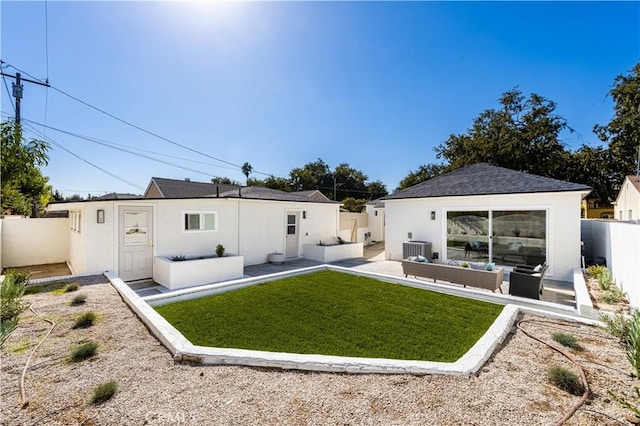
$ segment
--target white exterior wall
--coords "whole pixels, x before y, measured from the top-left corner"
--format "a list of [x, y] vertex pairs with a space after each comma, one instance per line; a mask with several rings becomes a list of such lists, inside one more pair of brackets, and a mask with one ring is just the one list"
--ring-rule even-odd
[[69, 256], [69, 233], [68, 226], [69, 222], [67, 218], [14, 218], [0, 220], [0, 226], [2, 226], [1, 238], [2, 254], [1, 264], [5, 267], [15, 267], [65, 262]]
[[[392, 260], [402, 260], [402, 242], [409, 240], [432, 242], [432, 252], [438, 252], [442, 261], [446, 253], [446, 211], [459, 210], [547, 210], [547, 259], [549, 263], [548, 275], [554, 279], [571, 281], [573, 268], [580, 267], [581, 254], [580, 239], [580, 208], [581, 192], [563, 192], [559, 193], [522, 194], [475, 196], [385, 200], [386, 222], [386, 233], [385, 240], [386, 258]], [[436, 219], [431, 221], [431, 211], [436, 211]], [[412, 237], [408, 238], [408, 233], [412, 233]]]
[[591, 232], [592, 255], [594, 259], [599, 256], [604, 257], [613, 275], [614, 280], [620, 289], [628, 293], [630, 305], [636, 308], [640, 308], [640, 261], [640, 224], [593, 220], [582, 220], [586, 225], [585, 232]]
[[384, 227], [385, 221], [385, 208], [376, 208], [372, 206], [367, 205], [366, 210], [368, 217], [368, 231], [370, 234], [370, 238], [367, 240], [376, 242], [385, 240], [385, 231]]
[[[285, 253], [286, 217], [286, 211], [298, 211], [300, 220], [299, 227], [299, 241], [298, 254], [302, 256], [304, 244], [314, 244], [321, 240], [328, 240], [338, 236], [339, 204], [332, 204], [293, 202], [279, 202], [245, 199], [240, 202], [239, 216], [241, 225], [239, 234], [240, 246], [240, 252], [244, 257], [246, 266], [265, 263], [268, 261], [268, 254], [276, 252]], [[306, 211], [306, 219], [303, 218], [303, 211]]]
[[[640, 193], [629, 180], [628, 176], [624, 182], [616, 200], [614, 214], [614, 219], [621, 221], [627, 221], [629, 220], [640, 221]], [[629, 210], [631, 210], [631, 218], [629, 218]]]
[[[233, 200], [206, 198], [201, 199], [175, 200], [163, 200], [158, 203], [154, 211], [154, 256], [195, 255], [211, 255], [215, 253], [215, 249], [218, 244], [223, 244], [227, 253], [239, 254], [238, 241], [238, 224], [237, 203]], [[213, 231], [184, 231], [184, 215], [188, 212], [215, 212], [217, 216], [217, 229]]]
[[[114, 255], [114, 239], [117, 245], [117, 233], [113, 231], [117, 223], [117, 212], [114, 215], [115, 201], [105, 201], [103, 202], [78, 203], [60, 204], [61, 209], [69, 210], [70, 214], [69, 222], [67, 231], [69, 236], [68, 263], [73, 274], [91, 273], [101, 273], [107, 270], [111, 271], [115, 270], [117, 262], [117, 246]], [[73, 212], [81, 212], [80, 227], [80, 232], [72, 229], [72, 218]], [[105, 211], [105, 223], [97, 224], [97, 212], [100, 208]]]
[[[66, 255], [72, 271], [77, 274], [118, 270], [119, 219], [118, 214], [119, 206], [144, 207], [153, 207], [153, 256], [195, 255], [214, 254], [217, 244], [223, 244], [227, 253], [243, 255], [246, 266], [256, 264], [266, 263], [268, 254], [275, 252], [283, 253], [285, 248], [286, 212], [291, 210], [300, 212], [299, 243], [299, 255], [302, 256], [302, 246], [338, 236], [338, 225], [339, 205], [301, 202], [283, 202], [243, 199], [204, 198], [192, 199], [94, 201], [53, 205], [51, 209], [78, 211], [82, 213], [81, 231], [77, 232], [65, 227], [67, 241], [56, 245], [67, 247]], [[217, 231], [184, 231], [184, 216], [185, 212], [217, 212]], [[105, 209], [105, 223], [97, 224], [97, 209]], [[302, 218], [302, 211], [306, 211], [306, 219]]]

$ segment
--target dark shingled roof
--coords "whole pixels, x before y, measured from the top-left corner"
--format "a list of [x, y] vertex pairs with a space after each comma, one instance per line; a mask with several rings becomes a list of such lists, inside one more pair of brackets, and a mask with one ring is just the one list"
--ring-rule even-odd
[[531, 174], [495, 166], [485, 163], [476, 163], [418, 184], [393, 194], [383, 197], [383, 200], [414, 198], [479, 195], [537, 193], [548, 192], [591, 191], [589, 186]]
[[113, 192], [97, 197], [96, 196], [96, 200], [114, 200], [135, 199], [139, 199], [144, 198], [140, 195], [127, 193], [118, 193]]
[[216, 184], [209, 182], [200, 182], [153, 177], [150, 185], [155, 183], [164, 198], [192, 198], [207, 197], [212, 195], [216, 196], [217, 186], [220, 193], [239, 188], [237, 185], [220, 184]]
[[[331, 203], [340, 204], [340, 203], [329, 200], [325, 197], [322, 199], [315, 196], [311, 193], [307, 191], [297, 192], [287, 192], [263, 187], [251, 186], [239, 188], [222, 193], [218, 196], [228, 198], [240, 198], [265, 200], [284, 201], [310, 202]], [[211, 194], [209, 195], [215, 197], [217, 194]]]

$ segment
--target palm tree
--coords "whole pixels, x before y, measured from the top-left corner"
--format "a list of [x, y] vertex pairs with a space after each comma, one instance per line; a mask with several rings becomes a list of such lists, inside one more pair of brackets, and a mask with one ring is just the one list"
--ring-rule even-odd
[[247, 181], [247, 186], [248, 184], [248, 179], [253, 169], [253, 167], [247, 162], [245, 162], [242, 166], [241, 168], [242, 172], [246, 177]]

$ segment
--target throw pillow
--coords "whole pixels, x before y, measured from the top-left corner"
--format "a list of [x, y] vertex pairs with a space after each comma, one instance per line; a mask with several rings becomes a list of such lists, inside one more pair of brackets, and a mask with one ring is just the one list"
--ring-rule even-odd
[[417, 258], [418, 262], [428, 263], [428, 259], [425, 257], [420, 255], [419, 254]]
[[494, 265], [495, 267], [494, 263], [487, 263], [486, 268], [487, 271], [493, 271], [494, 269]]

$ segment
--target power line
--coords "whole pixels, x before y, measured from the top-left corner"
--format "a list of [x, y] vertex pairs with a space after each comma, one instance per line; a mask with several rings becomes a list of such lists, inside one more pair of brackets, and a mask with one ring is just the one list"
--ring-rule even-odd
[[12, 96], [9, 90], [8, 85], [6, 81], [6, 78], [3, 74], [2, 76], [3, 80], [7, 93], [10, 103], [15, 115], [15, 106], [13, 102]]
[[53, 127], [44, 125], [25, 118], [25, 121], [65, 134], [93, 143], [136, 156], [185, 170], [211, 177], [216, 177], [213, 174], [186, 167], [167, 161], [162, 160], [128, 149], [120, 147], [115, 144], [104, 141], [98, 139], [85, 136]]
[[75, 157], [97, 169], [112, 177], [140, 190], [146, 189], [117, 175], [85, 159], [66, 148], [51, 138], [45, 135], [30, 124], [26, 124], [30, 129], [38, 134], [46, 140], [53, 145], [58, 147]]
[[46, 72], [46, 80], [48, 84], [49, 78], [49, 59], [48, 38], [48, 1], [46, 0], [44, 1], [45, 13], [45, 50]]
[[[36, 122], [32, 120], [26, 120], [36, 125], [56, 131], [58, 131], [75, 137], [93, 142], [98, 143], [111, 147], [134, 148], [128, 145], [120, 144], [102, 139], [80, 134], [46, 125], [46, 124]], [[235, 167], [225, 166], [197, 160], [174, 156], [176, 155], [166, 154], [150, 150], [147, 150], [139, 148], [135, 148], [135, 151], [144, 152], [152, 154], [195, 163], [226, 169], [236, 169]]]
[[[140, 131], [172, 144], [180, 147], [184, 149], [212, 159], [229, 165], [241, 169], [243, 166], [215, 157], [172, 140], [157, 134], [121, 118], [76, 97], [54, 86], [49, 86], [54, 90], [88, 107], [122, 123], [134, 128]], [[6, 64], [17, 71], [21, 72], [37, 80], [37, 78], [30, 74], [10, 64]], [[273, 176], [273, 174], [263, 172], [255, 170], [251, 173], [267, 176]], [[46, 83], [48, 86], [48, 80], [47, 78]], [[40, 81], [44, 84], [45, 82]]]

